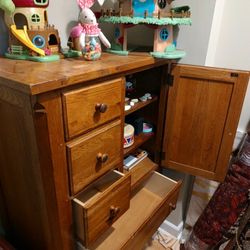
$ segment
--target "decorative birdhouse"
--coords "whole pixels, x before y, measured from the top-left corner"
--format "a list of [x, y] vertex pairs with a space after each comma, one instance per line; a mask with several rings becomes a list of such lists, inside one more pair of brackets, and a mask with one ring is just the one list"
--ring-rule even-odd
[[6, 52], [6, 57], [10, 58], [19, 59], [25, 59], [37, 61], [53, 61], [59, 59], [60, 45], [60, 40], [59, 36], [58, 31], [53, 25], [49, 25], [48, 20], [47, 12], [47, 8], [49, 4], [49, 0], [12, 0], [15, 6], [14, 12], [13, 10], [11, 14], [6, 12], [5, 13], [5, 21], [10, 30], [9, 35], [9, 50], [7, 54]]
[[173, 27], [176, 25], [190, 25], [191, 21], [189, 7], [185, 6], [174, 8], [171, 7], [171, 0], [119, 0], [119, 10], [101, 10], [101, 15], [99, 22], [115, 24], [114, 40], [110, 52], [120, 54], [127, 54], [129, 50], [127, 43], [129, 38], [127, 31], [130, 28], [136, 25], [145, 25], [153, 30], [154, 34], [154, 39], [152, 43], [152, 48], [151, 55], [155, 57], [167, 58], [172, 59], [185, 57], [185, 51], [179, 50], [176, 49], [176, 42], [173, 35]]

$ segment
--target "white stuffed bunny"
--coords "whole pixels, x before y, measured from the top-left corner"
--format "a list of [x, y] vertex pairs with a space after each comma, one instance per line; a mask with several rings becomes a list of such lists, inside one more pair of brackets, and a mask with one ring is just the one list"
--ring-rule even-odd
[[101, 51], [101, 47], [96, 38], [99, 37], [103, 44], [108, 48], [112, 47], [111, 46], [108, 40], [98, 27], [98, 23], [97, 23], [95, 15], [90, 8], [94, 3], [95, 0], [77, 0], [78, 4], [81, 8], [82, 9], [79, 15], [78, 19], [80, 23], [75, 27], [72, 30], [70, 36], [72, 38], [79, 38], [79, 41], [84, 55], [87, 60], [94, 60], [100, 57]]

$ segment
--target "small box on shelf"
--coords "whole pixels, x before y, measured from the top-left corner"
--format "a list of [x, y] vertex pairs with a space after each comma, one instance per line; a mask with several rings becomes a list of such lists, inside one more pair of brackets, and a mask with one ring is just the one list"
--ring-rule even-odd
[[148, 153], [144, 150], [138, 149], [137, 150], [134, 154], [127, 156], [124, 160], [124, 169], [129, 170], [135, 166], [140, 162], [146, 157], [147, 157]]
[[[124, 172], [130, 175], [131, 177], [131, 186], [132, 190], [136, 188], [139, 184], [148, 178], [158, 167], [158, 165], [151, 160], [148, 156], [148, 154], [145, 150], [138, 149], [138, 152], [136, 152], [135, 155], [138, 153], [139, 157], [136, 161], [131, 157], [127, 160], [126, 161], [127, 157], [124, 161]], [[129, 164], [129, 167], [125, 166]]]

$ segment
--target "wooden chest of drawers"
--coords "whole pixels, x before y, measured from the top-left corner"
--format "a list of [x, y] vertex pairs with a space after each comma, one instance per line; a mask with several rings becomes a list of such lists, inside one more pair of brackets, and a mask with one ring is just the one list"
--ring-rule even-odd
[[[246, 72], [214, 69], [178, 65], [172, 68], [175, 78], [173, 87], [167, 74], [170, 62], [163, 59], [155, 59], [145, 54], [133, 54], [123, 57], [103, 53], [101, 60], [94, 62], [88, 62], [76, 59], [67, 59], [51, 63], [40, 63], [11, 60], [0, 58], [0, 116], [1, 120], [0, 133], [0, 200], [5, 205], [0, 207], [0, 213], [5, 222], [3, 226], [8, 237], [18, 249], [47, 249], [60, 250], [73, 249], [80, 245], [93, 249], [113, 250], [124, 249], [141, 249], [169, 214], [174, 209], [181, 183], [172, 180], [154, 171], [159, 167], [169, 167], [195, 175], [199, 175], [222, 181], [225, 175], [234, 136], [249, 76]], [[153, 133], [136, 135], [134, 145], [123, 150], [123, 130], [125, 121], [135, 117], [140, 117], [152, 124], [154, 129]], [[140, 97], [146, 93], [154, 94], [152, 99], [134, 106], [124, 113], [125, 85], [126, 77], [131, 76], [136, 80], [136, 95]], [[123, 171], [123, 158], [136, 151], [139, 146], [146, 149], [150, 155], [130, 171]], [[209, 148], [214, 149], [210, 160], [199, 165], [201, 155], [206, 155]], [[189, 141], [199, 153], [185, 154], [185, 145], [190, 148]], [[216, 115], [217, 111], [221, 119], [218, 128], [211, 129]], [[213, 93], [220, 93], [221, 104]], [[209, 97], [209, 102], [203, 102], [204, 96]], [[206, 120], [202, 119], [205, 106]], [[215, 110], [211, 107], [215, 104], [219, 107]], [[186, 88], [191, 92], [185, 96]], [[215, 138], [219, 145], [213, 145]], [[182, 132], [188, 127], [189, 131]]]

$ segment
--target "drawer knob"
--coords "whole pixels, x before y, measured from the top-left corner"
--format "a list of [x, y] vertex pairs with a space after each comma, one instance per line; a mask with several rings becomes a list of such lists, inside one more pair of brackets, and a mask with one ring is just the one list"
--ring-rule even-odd
[[171, 211], [175, 210], [176, 208], [176, 204], [174, 204], [170, 203], [169, 206]]
[[96, 158], [97, 158], [98, 161], [104, 163], [108, 160], [108, 154], [106, 154], [98, 153]]
[[118, 214], [120, 210], [120, 208], [119, 207], [111, 206], [110, 209], [110, 219], [113, 220]]
[[97, 112], [104, 113], [107, 111], [107, 105], [103, 103], [102, 104], [98, 103], [97, 103], [95, 107], [95, 109]]

